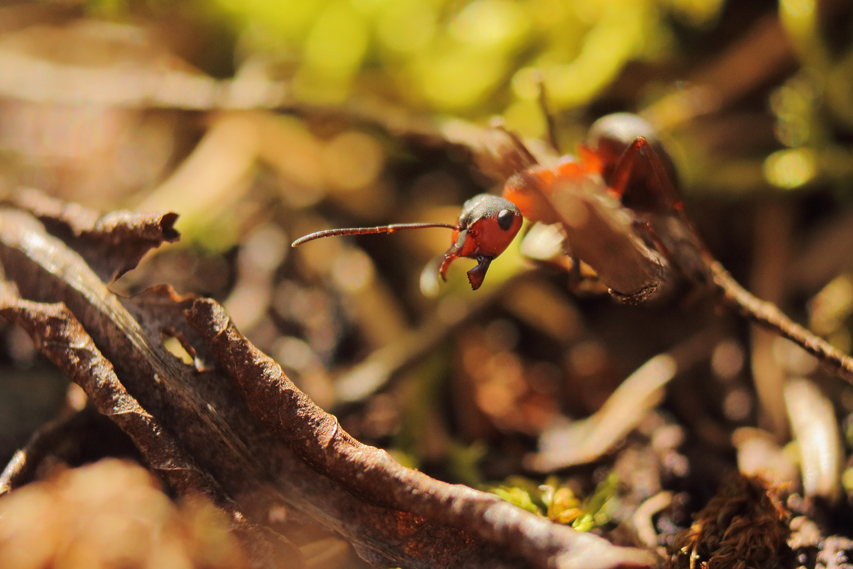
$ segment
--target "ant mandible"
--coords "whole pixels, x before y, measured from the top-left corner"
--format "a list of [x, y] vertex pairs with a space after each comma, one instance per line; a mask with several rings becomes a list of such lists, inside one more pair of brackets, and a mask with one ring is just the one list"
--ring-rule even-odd
[[[475, 259], [478, 264], [467, 273], [472, 289], [477, 290], [482, 284], [491, 262], [509, 246], [521, 228], [524, 217], [533, 222], [556, 223], [561, 220], [549, 200], [553, 190], [569, 188], [574, 184], [592, 183], [610, 193], [638, 215], [663, 211], [681, 211], [681, 202], [674, 190], [675, 171], [669, 156], [658, 141], [653, 126], [638, 116], [626, 112], [603, 116], [591, 126], [586, 142], [579, 146], [577, 157], [565, 156], [552, 168], [536, 165], [511, 177], [505, 184], [502, 197], [482, 193], [465, 202], [456, 225], [441, 223], [422, 223], [400, 224], [366, 228], [353, 228], [326, 230], [307, 235], [295, 241], [291, 246], [296, 247], [314, 239], [333, 236], [390, 233], [402, 230], [442, 227], [454, 230], [450, 246], [438, 271], [445, 281], [449, 265], [459, 257]], [[658, 238], [651, 238], [655, 243], [664, 247]]]

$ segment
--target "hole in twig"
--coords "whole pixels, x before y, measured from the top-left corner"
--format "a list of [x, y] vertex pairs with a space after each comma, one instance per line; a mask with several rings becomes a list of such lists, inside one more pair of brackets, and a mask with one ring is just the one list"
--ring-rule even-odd
[[184, 363], [191, 366], [195, 366], [195, 359], [193, 355], [171, 331], [165, 330], [161, 332], [161, 340], [165, 349]]

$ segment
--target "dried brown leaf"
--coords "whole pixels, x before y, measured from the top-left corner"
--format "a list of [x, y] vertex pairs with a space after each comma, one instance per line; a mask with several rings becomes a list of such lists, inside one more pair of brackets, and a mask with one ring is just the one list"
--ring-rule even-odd
[[463, 486], [444, 483], [398, 464], [384, 451], [359, 443], [341, 428], [335, 417], [322, 411], [294, 386], [275, 362], [251, 345], [235, 328], [222, 308], [212, 300], [200, 299], [193, 302], [187, 313], [189, 321], [213, 348], [221, 364], [241, 388], [251, 410], [271, 432], [316, 470], [369, 501], [462, 529], [485, 541], [501, 544], [541, 566], [568, 567], [580, 562], [583, 567], [607, 567], [617, 565], [644, 565], [652, 563], [652, 558], [642, 551], [615, 548], [597, 536], [574, 531], [524, 511], [492, 495]]
[[165, 242], [176, 242], [181, 235], [173, 228], [178, 215], [174, 213], [158, 214], [141, 214], [125, 211], [116, 211], [105, 215], [77, 204], [63, 202], [36, 190], [23, 189], [15, 192], [12, 203], [20, 209], [28, 211], [41, 221], [47, 231], [63, 241], [82, 256], [94, 272], [105, 282], [110, 282], [135, 267], [147, 252]]

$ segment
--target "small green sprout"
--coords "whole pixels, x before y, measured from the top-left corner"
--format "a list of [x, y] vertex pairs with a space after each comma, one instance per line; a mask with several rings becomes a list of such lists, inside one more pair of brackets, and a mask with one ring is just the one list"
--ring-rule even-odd
[[599, 483], [594, 492], [584, 500], [579, 499], [571, 488], [563, 484], [555, 477], [551, 477], [542, 485], [535, 487], [533, 482], [521, 477], [510, 477], [505, 484], [489, 489], [501, 498], [525, 510], [539, 515], [559, 524], [571, 524], [574, 529], [581, 531], [589, 531], [609, 522], [612, 499], [616, 496], [618, 488], [618, 478], [612, 471], [605, 480]]

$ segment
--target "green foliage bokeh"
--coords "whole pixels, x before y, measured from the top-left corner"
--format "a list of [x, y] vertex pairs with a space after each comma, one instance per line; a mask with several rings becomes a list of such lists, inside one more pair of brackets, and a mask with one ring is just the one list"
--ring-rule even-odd
[[238, 27], [242, 46], [249, 53], [267, 53], [288, 63], [292, 72], [294, 95], [299, 99], [322, 104], [338, 103], [354, 95], [378, 92], [413, 109], [472, 117], [502, 114], [509, 125], [532, 137], [542, 133], [545, 127], [537, 105], [540, 78], [545, 83], [551, 104], [559, 111], [586, 103], [611, 81], [628, 60], [661, 57], [673, 45], [668, 18], [676, 17], [689, 25], [702, 26], [713, 20], [720, 10], [721, 0], [615, 0], [610, 2], [545, 0], [317, 0], [255, 1], [214, 0]]

